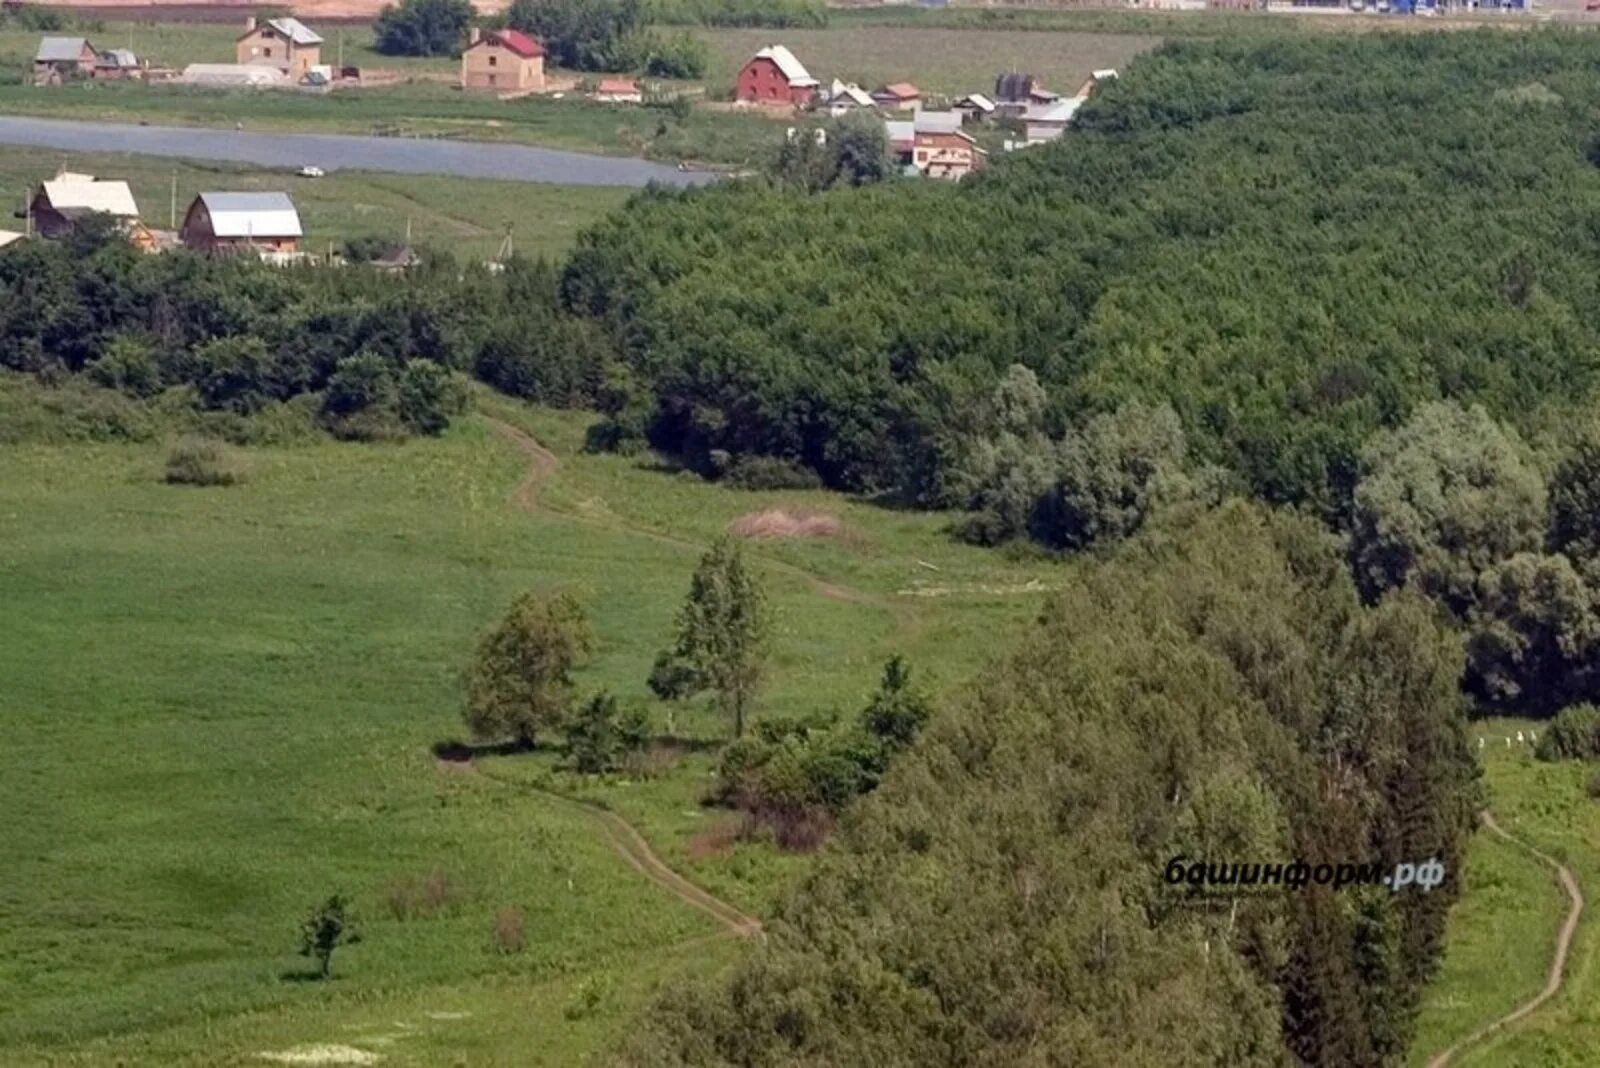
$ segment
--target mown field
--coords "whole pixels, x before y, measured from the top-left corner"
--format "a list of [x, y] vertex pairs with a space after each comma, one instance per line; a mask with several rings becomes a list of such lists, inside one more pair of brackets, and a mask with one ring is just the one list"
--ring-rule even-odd
[[[1568, 960], [1563, 988], [1556, 998], [1516, 1025], [1462, 1051], [1451, 1063], [1466, 1066], [1595, 1065], [1600, 1023], [1596, 1010], [1596, 948], [1594, 910], [1600, 875], [1600, 803], [1585, 795], [1584, 783], [1594, 769], [1579, 762], [1544, 763], [1534, 759], [1531, 746], [1504, 745], [1519, 730], [1542, 730], [1547, 725], [1529, 720], [1492, 719], [1469, 724], [1468, 735], [1475, 752], [1479, 735], [1488, 743], [1480, 752], [1488, 803], [1503, 829], [1571, 867], [1587, 900]], [[1420, 1068], [1428, 1058], [1534, 997], [1544, 987], [1557, 936], [1570, 906], [1552, 870], [1525, 851], [1480, 828], [1473, 841], [1464, 874], [1466, 891], [1452, 912], [1440, 971], [1426, 992], [1410, 1062]]]
[[[413, 244], [442, 248], [462, 259], [491, 259], [499, 250], [508, 224], [514, 226], [514, 249], [529, 257], [563, 255], [580, 230], [624, 202], [630, 191], [622, 189], [336, 171], [323, 179], [305, 179], [284, 171], [116, 154], [40, 152], [0, 152], [0, 201], [18, 210], [37, 183], [63, 168], [128, 181], [146, 222], [160, 229], [172, 226], [173, 181], [176, 177], [176, 219], [179, 224], [192, 198], [202, 191], [287, 191], [301, 212], [306, 250], [321, 253], [354, 237], [373, 236], [402, 241], [409, 225]], [[21, 230], [26, 223], [7, 212], [0, 227]]]
[[[164, 445], [22, 445], [0, 448], [0, 604], [0, 709], [11, 729], [14, 772], [0, 780], [8, 877], [0, 886], [0, 1063], [230, 1064], [322, 1042], [381, 1052], [386, 1064], [576, 1064], [600, 1050], [659, 980], [716, 967], [735, 951], [710, 921], [632, 872], [583, 815], [514, 783], [576, 788], [622, 811], [680, 871], [739, 905], [759, 910], [781, 893], [805, 861], [758, 843], [706, 850], [694, 842], [721, 818], [698, 805], [723, 728], [706, 711], [678, 713], [676, 732], [691, 741], [649, 782], [577, 783], [552, 754], [493, 758], [477, 773], [435, 761], [432, 746], [461, 736], [458, 675], [479, 632], [524, 588], [566, 586], [586, 600], [600, 636], [599, 655], [580, 683], [637, 699], [701, 547], [737, 515], [778, 505], [828, 509], [852, 532], [843, 541], [760, 543], [753, 551], [779, 616], [765, 715], [857, 709], [890, 652], [904, 652], [928, 684], [944, 689], [968, 675], [1002, 633], [1030, 618], [1057, 571], [951, 543], [938, 516], [888, 511], [818, 493], [741, 493], [662, 473], [639, 461], [578, 453], [585, 418], [499, 403], [497, 414], [537, 432], [563, 461], [530, 514], [507, 499], [525, 475], [526, 459], [478, 417], [438, 439], [377, 448], [333, 443], [247, 451], [250, 478], [241, 486], [203, 491], [160, 482]], [[337, 889], [353, 895], [366, 939], [336, 955], [331, 983], [300, 982], [296, 927], [308, 906]], [[391, 906], [399, 887], [443, 872], [449, 890], [433, 911], [401, 920]], [[508, 906], [524, 912], [527, 944], [518, 954], [497, 952], [491, 919]]]

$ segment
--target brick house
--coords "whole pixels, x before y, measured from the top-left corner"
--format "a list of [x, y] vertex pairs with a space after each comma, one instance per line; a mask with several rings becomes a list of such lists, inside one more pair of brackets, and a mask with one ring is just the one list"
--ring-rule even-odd
[[784, 45], [772, 45], [762, 49], [744, 65], [737, 77], [735, 96], [738, 101], [768, 105], [801, 107], [811, 104], [817, 96], [819, 83]]
[[537, 39], [515, 30], [492, 30], [484, 33], [475, 27], [470, 32], [469, 46], [462, 53], [462, 87], [468, 89], [484, 89], [502, 92], [537, 91], [545, 87], [544, 60], [545, 50]]
[[942, 131], [916, 131], [914, 135], [911, 163], [918, 171], [929, 178], [959, 180], [974, 171], [982, 169], [987, 159], [987, 152], [978, 146], [971, 136], [959, 130]]
[[259, 23], [253, 16], [246, 19], [246, 32], [236, 40], [236, 63], [267, 66], [280, 70], [297, 82], [314, 67], [321, 65], [320, 49], [323, 39], [297, 19], [289, 17], [270, 19]]

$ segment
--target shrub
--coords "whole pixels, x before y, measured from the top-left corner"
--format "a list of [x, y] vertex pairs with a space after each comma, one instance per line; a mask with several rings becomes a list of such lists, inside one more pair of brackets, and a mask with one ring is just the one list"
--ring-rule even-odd
[[1585, 787], [1585, 791], [1588, 797], [1592, 799], [1600, 800], [1600, 771], [1591, 772], [1586, 780]]
[[427, 919], [454, 911], [459, 902], [459, 893], [451, 877], [446, 872], [435, 870], [419, 878], [411, 877], [391, 882], [386, 891], [386, 903], [395, 920]]
[[178, 441], [168, 455], [165, 471], [165, 481], [169, 483], [202, 486], [219, 486], [232, 485], [242, 480], [244, 473], [244, 466], [234, 453], [221, 442], [195, 436], [186, 436]]
[[765, 456], [747, 456], [734, 459], [723, 478], [726, 484], [735, 488], [750, 490], [805, 490], [821, 488], [821, 480], [814, 471], [789, 460]]
[[507, 906], [498, 910], [495, 916], [492, 931], [495, 949], [502, 954], [512, 954], [521, 952], [525, 945], [525, 924], [522, 910], [514, 906]]
[[1540, 760], [1551, 761], [1578, 759], [1589, 760], [1600, 758], [1600, 708], [1590, 704], [1582, 704], [1563, 709], [1548, 726], [1536, 747], [1536, 755]]
[[614, 770], [624, 756], [643, 750], [648, 742], [648, 721], [643, 709], [636, 706], [621, 711], [614, 696], [603, 692], [590, 699], [567, 726], [566, 735], [569, 755], [578, 772], [593, 774]]

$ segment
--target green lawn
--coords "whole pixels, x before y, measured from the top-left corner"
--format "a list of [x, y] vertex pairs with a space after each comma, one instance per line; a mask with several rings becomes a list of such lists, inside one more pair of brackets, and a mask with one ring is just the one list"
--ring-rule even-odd
[[[1510, 1029], [1464, 1051], [1452, 1064], [1467, 1066], [1576, 1066], [1600, 1064], [1600, 1008], [1597, 1004], [1595, 909], [1600, 896], [1600, 808], [1582, 789], [1593, 768], [1577, 762], [1550, 764], [1534, 760], [1530, 746], [1506, 747], [1503, 740], [1520, 729], [1542, 729], [1537, 722], [1496, 719], [1469, 725], [1469, 739], [1484, 735], [1489, 743], [1481, 752], [1490, 807], [1505, 830], [1566, 863], [1573, 870], [1587, 901], [1568, 962], [1566, 984], [1556, 998]], [[1558, 931], [1569, 905], [1551, 869], [1498, 837], [1479, 830], [1467, 857], [1465, 893], [1452, 913], [1440, 972], [1427, 990], [1411, 1063], [1422, 1066], [1428, 1057], [1533, 997], [1543, 988]]]
[[[549, 755], [495, 758], [479, 774], [437, 764], [429, 747], [460, 735], [458, 675], [477, 635], [521, 589], [566, 585], [588, 602], [601, 645], [580, 683], [638, 700], [701, 546], [741, 513], [774, 506], [828, 508], [854, 531], [849, 541], [758, 543], [753, 550], [779, 616], [764, 714], [856, 710], [871, 690], [885, 656], [903, 650], [926, 682], [942, 689], [969, 675], [1004, 631], [1024, 624], [1059, 571], [952, 543], [939, 516], [888, 511], [821, 493], [740, 493], [657, 471], [647, 462], [577, 452], [587, 417], [499, 403], [496, 413], [532, 429], [563, 458], [534, 515], [507, 499], [525, 471], [522, 457], [475, 416], [440, 439], [380, 447], [330, 443], [246, 452], [252, 471], [243, 486], [207, 491], [161, 483], [162, 446], [0, 446], [0, 710], [11, 730], [10, 772], [0, 779], [7, 875], [0, 888], [0, 1063], [231, 1064], [315, 1042], [351, 1044], [398, 1064], [577, 1064], [601, 1049], [659, 980], [716, 967], [737, 950], [713, 939], [713, 923], [633, 873], [581, 813], [516, 786], [519, 779], [580, 790], [629, 816], [679, 870], [738, 904], [760, 909], [780, 895], [805, 862], [758, 844], [707, 852], [692, 840], [720, 817], [698, 805], [714, 755], [697, 751], [647, 781], [574, 782]], [[295, 981], [294, 932], [304, 910], [334, 889], [353, 894], [367, 938], [337, 955], [331, 984]], [[394, 883], [447, 872], [452, 900], [432, 918], [397, 919], [386, 904]], [[493, 949], [491, 917], [510, 905], [526, 914], [527, 947], [509, 956]], [[677, 713], [678, 734], [714, 743], [724, 730], [702, 706]]]
[[[283, 190], [290, 193], [301, 213], [307, 249], [317, 252], [356, 236], [374, 235], [403, 240], [409, 219], [413, 242], [449, 250], [461, 259], [488, 259], [498, 252], [508, 224], [514, 227], [515, 250], [529, 256], [560, 256], [570, 247], [579, 231], [622, 204], [631, 191], [627, 189], [338, 171], [322, 179], [303, 179], [284, 171], [116, 154], [0, 152], [0, 202], [20, 208], [30, 189], [62, 167], [129, 182], [145, 221], [156, 228], [170, 228], [173, 179], [177, 177], [176, 216], [179, 223], [190, 201], [201, 191]], [[0, 227], [21, 230], [25, 224], [8, 212]]]

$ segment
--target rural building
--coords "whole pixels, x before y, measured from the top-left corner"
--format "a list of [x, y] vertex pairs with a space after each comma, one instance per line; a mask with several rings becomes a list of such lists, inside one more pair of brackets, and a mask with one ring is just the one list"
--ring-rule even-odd
[[19, 232], [7, 230], [0, 230], [0, 250], [6, 247], [24, 239], [25, 235]]
[[503, 92], [539, 91], [545, 87], [544, 61], [545, 49], [537, 39], [515, 30], [492, 30], [485, 33], [473, 27], [468, 47], [462, 54], [462, 86], [467, 89], [485, 89]]
[[1035, 75], [1012, 72], [1003, 74], [997, 77], [993, 99], [998, 116], [1018, 117], [1030, 106], [1049, 104], [1059, 99], [1059, 95], [1044, 89], [1040, 80]]
[[207, 252], [236, 253], [249, 251], [277, 253], [296, 252], [303, 232], [297, 210], [287, 194], [279, 192], [211, 192], [198, 195], [186, 212], [179, 234], [183, 246]]
[[910, 83], [901, 82], [887, 85], [870, 95], [874, 104], [881, 109], [891, 111], [914, 111], [921, 107], [922, 100], [920, 90]]
[[972, 93], [963, 97], [953, 105], [953, 109], [962, 115], [966, 121], [982, 121], [994, 115], [997, 107], [996, 103], [987, 96], [977, 93]]
[[1093, 71], [1090, 76], [1083, 84], [1075, 95], [1079, 98], [1087, 98], [1107, 82], [1117, 79], [1119, 73], [1114, 69], [1103, 69]]
[[35, 84], [56, 84], [74, 77], [92, 76], [98, 53], [89, 41], [81, 37], [68, 37], [48, 36], [42, 38], [33, 62], [33, 76]]
[[807, 106], [817, 97], [819, 83], [784, 45], [771, 45], [762, 49], [746, 63], [739, 73], [736, 84], [736, 100], [766, 105]]
[[642, 91], [636, 82], [630, 79], [613, 77], [600, 79], [593, 96], [596, 101], [610, 103], [643, 103]]
[[97, 80], [119, 80], [139, 77], [142, 72], [139, 61], [133, 52], [127, 49], [111, 49], [98, 53], [91, 74]]
[[30, 201], [30, 214], [34, 231], [43, 237], [56, 238], [69, 234], [84, 216], [101, 214], [108, 215], [125, 225], [137, 220], [138, 210], [129, 186], [125, 181], [99, 181], [91, 175], [63, 171], [54, 178], [42, 183]]
[[920, 173], [930, 178], [959, 180], [973, 171], [981, 169], [986, 164], [987, 154], [970, 135], [960, 130], [950, 131], [926, 131], [918, 130], [914, 134], [911, 164]]
[[872, 96], [854, 83], [846, 83], [834, 78], [828, 96], [828, 114], [833, 117], [838, 117], [855, 112], [872, 110], [875, 106]]
[[1030, 105], [1021, 116], [1028, 144], [1034, 144], [1055, 140], [1060, 137], [1084, 102], [1082, 97], [1074, 97], [1048, 104]]
[[282, 71], [293, 81], [299, 81], [313, 67], [321, 65], [320, 49], [323, 39], [297, 19], [290, 17], [269, 19], [259, 23], [253, 15], [246, 20], [246, 32], [236, 40], [236, 63], [269, 67]]

